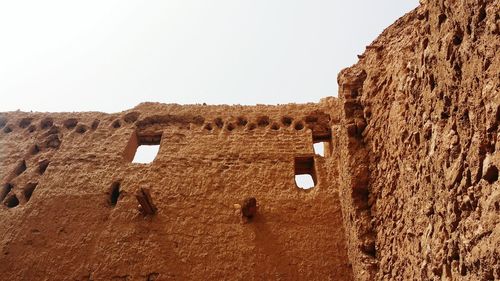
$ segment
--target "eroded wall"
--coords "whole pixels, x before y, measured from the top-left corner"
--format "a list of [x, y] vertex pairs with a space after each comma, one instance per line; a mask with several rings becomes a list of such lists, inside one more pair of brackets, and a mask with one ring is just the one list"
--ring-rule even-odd
[[[338, 102], [331, 97], [318, 104], [244, 107], [240, 106], [185, 106], [154, 104], [143, 104], [129, 111], [118, 114], [86, 113], [55, 113], [51, 114], [12, 112], [1, 114], [0, 149], [0, 175], [3, 189], [8, 183], [12, 188], [2, 197], [0, 232], [0, 279], [5, 280], [353, 280], [352, 270], [348, 260], [337, 183], [337, 159], [328, 153], [323, 157], [313, 154], [313, 138], [326, 139], [331, 133], [331, 126], [338, 123], [339, 113], [331, 110]], [[317, 181], [316, 186], [309, 190], [300, 190], [294, 182], [296, 157], [309, 157], [314, 160], [314, 171]], [[158, 137], [161, 143], [159, 154], [151, 164], [131, 163], [137, 144]], [[145, 217], [138, 211], [135, 193], [141, 187], [149, 187], [158, 211], [156, 215]], [[258, 216], [246, 224], [235, 206], [248, 196], [255, 196], [259, 205]], [[119, 193], [116, 203], [112, 202], [112, 188], [119, 185]], [[14, 197], [20, 201], [14, 205]]]
[[[10, 112], [0, 114], [0, 198], [2, 202], [0, 232], [0, 279], [9, 280], [418, 280], [500, 280], [500, 186], [499, 182], [500, 78], [500, 18], [498, 1], [423, 1], [420, 6], [391, 25], [359, 57], [359, 63], [339, 73], [339, 100], [330, 97], [317, 104], [271, 106], [191, 106], [144, 104], [121, 114], [83, 113], [34, 113]], [[160, 153], [152, 165], [131, 164], [137, 143], [161, 141]], [[134, 193], [143, 186], [151, 189], [159, 213], [146, 218], [138, 212]], [[317, 186], [308, 192], [295, 187], [294, 175], [312, 162]], [[255, 196], [259, 204], [258, 217], [245, 224], [235, 206], [248, 196]], [[325, 158], [313, 154], [312, 143], [327, 140], [329, 149]], [[121, 189], [115, 205], [111, 190], [118, 185]], [[308, 159], [297, 168], [296, 158]]]
[[497, 177], [500, 160], [498, 136], [500, 119], [500, 18], [498, 1], [421, 1], [422, 5], [397, 21], [369, 46], [356, 65], [339, 73], [339, 83], [344, 115], [339, 133], [340, 150], [347, 165], [340, 167], [341, 199], [349, 242], [349, 250], [356, 276], [362, 280], [500, 280], [500, 184]]

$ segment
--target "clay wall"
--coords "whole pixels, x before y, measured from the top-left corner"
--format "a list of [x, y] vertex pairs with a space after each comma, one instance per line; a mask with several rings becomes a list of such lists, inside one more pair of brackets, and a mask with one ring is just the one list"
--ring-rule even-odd
[[[498, 138], [500, 131], [500, 16], [498, 0], [422, 1], [421, 5], [388, 27], [359, 57], [359, 62], [338, 74], [339, 98], [326, 98], [316, 104], [265, 106], [228, 106], [143, 104], [122, 113], [39, 113], [9, 112], [0, 114], [0, 250], [0, 279], [8, 280], [500, 280], [500, 190], [499, 175], [500, 159]], [[160, 143], [160, 152], [151, 164], [131, 163], [138, 145]], [[138, 209], [135, 195], [142, 188], [149, 188], [158, 212], [145, 217]], [[242, 217], [240, 210], [243, 199], [253, 195], [258, 201], [258, 213], [250, 222]], [[311, 190], [298, 189], [294, 181], [294, 175], [310, 173], [317, 181]], [[326, 156], [314, 155], [314, 142], [326, 142]]]
[[344, 115], [340, 131], [341, 150], [348, 165], [340, 166], [341, 199], [349, 242], [349, 251], [354, 267], [354, 274], [362, 280], [500, 280], [500, 274], [500, 185], [498, 181], [499, 155], [500, 85], [500, 17], [498, 1], [421, 1], [422, 5], [393, 24], [361, 54], [359, 63], [339, 74], [339, 96], [342, 100]]
[[[323, 157], [314, 154], [312, 141], [331, 139], [331, 125], [338, 123], [339, 114], [330, 110], [337, 100], [330, 98], [319, 104], [242, 107], [193, 105], [188, 106], [145, 104], [119, 114], [87, 113], [34, 113], [12, 112], [1, 114], [2, 126], [0, 134], [0, 176], [5, 193], [2, 199], [0, 232], [1, 258], [0, 274], [2, 280], [279, 280], [353, 280], [352, 272], [347, 255], [337, 183], [337, 159], [328, 153]], [[316, 178], [316, 186], [309, 190], [300, 189], [295, 185], [296, 158], [315, 161], [310, 171]], [[138, 144], [160, 142], [160, 152], [151, 164], [131, 163]], [[148, 187], [158, 211], [154, 216], [143, 216], [138, 210], [135, 195], [140, 187]], [[259, 204], [258, 215], [249, 222], [245, 222], [236, 206], [247, 196], [254, 196]]]

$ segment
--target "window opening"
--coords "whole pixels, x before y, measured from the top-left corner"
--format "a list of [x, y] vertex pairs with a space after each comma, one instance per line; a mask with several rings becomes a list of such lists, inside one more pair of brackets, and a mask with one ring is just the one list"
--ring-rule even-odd
[[159, 151], [160, 146], [159, 144], [157, 145], [140, 145], [138, 146], [133, 160], [132, 163], [135, 163], [148, 164], [154, 161]]
[[332, 140], [332, 136], [331, 131], [327, 130], [329, 131], [323, 131], [315, 132], [313, 131], [312, 139], [313, 143], [313, 147], [315, 154], [319, 155], [323, 157], [327, 157], [331, 155], [332, 153], [332, 149], [333, 145]]
[[295, 178], [296, 186], [302, 189], [310, 189], [316, 186], [317, 181], [316, 176], [314, 164], [314, 159], [313, 155], [308, 157], [296, 157], [294, 165], [295, 173]]
[[156, 132], [149, 134], [140, 134], [134, 133], [131, 138], [125, 150], [124, 155], [126, 160], [132, 162], [132, 163], [149, 164], [153, 162], [158, 154], [160, 149], [160, 144], [162, 136], [162, 132]]
[[325, 142], [318, 142], [313, 144], [315, 154], [319, 155], [324, 157], [325, 155]]

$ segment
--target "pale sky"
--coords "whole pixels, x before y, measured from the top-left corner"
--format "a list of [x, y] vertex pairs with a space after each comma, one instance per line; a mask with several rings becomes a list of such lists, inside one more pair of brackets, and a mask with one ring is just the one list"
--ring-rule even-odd
[[128, 109], [144, 101], [187, 104], [195, 103], [220, 104], [265, 104], [317, 102], [324, 96], [337, 96], [337, 72], [357, 62], [357, 57], [386, 27], [418, 5], [418, 0], [341, 1], [314, 0], [306, 1], [238, 0], [120, 1], [16, 1], [0, 2], [0, 111], [93, 111], [116, 112]]

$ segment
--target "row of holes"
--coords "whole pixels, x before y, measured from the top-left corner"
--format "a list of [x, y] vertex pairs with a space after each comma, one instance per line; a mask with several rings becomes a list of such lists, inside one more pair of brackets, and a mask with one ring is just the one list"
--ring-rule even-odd
[[[6, 207], [11, 208], [15, 207], [20, 204], [16, 194], [12, 190], [15, 186], [11, 183], [6, 183], [1, 187], [0, 192], [0, 200]], [[23, 188], [22, 193], [26, 203], [29, 201], [31, 197], [33, 192], [38, 184], [38, 181], [33, 183], [29, 183]], [[25, 159], [18, 163], [12, 173], [14, 179], [24, 173], [28, 168]], [[47, 169], [50, 163], [49, 159], [45, 159], [38, 162], [37, 171], [39, 175], [43, 175]], [[35, 144], [36, 154], [39, 150]], [[30, 152], [33, 153], [33, 151]]]
[[[80, 133], [84, 133], [88, 130], [87, 126], [82, 124], [78, 125], [78, 119], [74, 118], [69, 118], [64, 121], [63, 124], [64, 127], [70, 130], [76, 128], [76, 131]], [[28, 117], [21, 119], [18, 123], [18, 127], [23, 129], [27, 129], [30, 133], [35, 131], [37, 127], [31, 123], [33, 123], [34, 118]], [[50, 128], [54, 126], [54, 122], [53, 118], [48, 117], [41, 120], [39, 124], [39, 128], [43, 130]], [[0, 127], [5, 133], [9, 133], [13, 131], [13, 125], [7, 125], [8, 121], [6, 117], [0, 117]], [[123, 120], [127, 123], [132, 123], [136, 121], [141, 113], [135, 112], [131, 112], [124, 115]], [[116, 128], [120, 128], [122, 124], [118, 118], [111, 123], [111, 127]], [[101, 120], [95, 119], [91, 125], [91, 129], [94, 130], [99, 126]]]
[[[81, 134], [85, 133], [89, 128], [89, 127], [83, 124], [79, 124], [78, 120], [74, 118], [68, 118], [63, 123], [63, 127], [69, 130], [75, 129], [75, 131]], [[23, 129], [27, 129], [29, 133], [31, 133], [37, 130], [37, 126], [32, 124], [34, 118], [24, 118], [19, 121], [18, 126]], [[45, 118], [40, 121], [39, 128], [42, 130], [50, 129], [51, 130], [56, 130], [58, 129], [54, 122], [53, 118]], [[11, 125], [7, 125], [7, 119], [0, 119], [0, 129], [3, 128], [3, 133], [10, 133], [13, 131], [13, 127]], [[97, 129], [101, 121], [97, 119], [92, 122], [90, 129], [94, 130]], [[111, 125], [115, 128], [116, 123]], [[121, 126], [118, 122], [118, 127]]]
[[[3, 185], [1, 189], [0, 190], [0, 202], [4, 201], [3, 202], [3, 203], [6, 207], [11, 208], [18, 206], [20, 202], [16, 194], [11, 191], [15, 187], [10, 183], [6, 183], [8, 184]], [[23, 189], [22, 192], [22, 196], [23, 196], [26, 203], [31, 199], [32, 195], [38, 184], [38, 182], [30, 182], [32, 183], [28, 183]]]
[[[272, 122], [268, 116], [261, 116], [254, 122], [250, 122], [244, 117], [238, 117], [234, 123], [230, 122], [225, 122], [219, 117], [215, 119], [212, 123], [208, 123], [203, 126], [207, 130], [211, 130], [215, 127], [221, 129], [225, 127], [229, 132], [239, 127], [245, 127], [249, 130], [253, 130], [259, 127], [263, 128], [269, 126], [274, 130], [279, 130], [281, 126], [286, 127], [290, 127], [294, 122], [292, 117], [286, 116], [281, 118], [280, 123]], [[64, 127], [71, 130], [75, 128], [78, 133], [84, 133], [88, 130], [87, 126], [82, 124], [78, 125], [78, 120], [75, 118], [69, 118], [63, 122]], [[20, 128], [27, 129], [30, 133], [36, 131], [36, 126], [32, 124], [34, 118], [24, 118], [19, 121], [18, 125]], [[48, 117], [41, 120], [39, 126], [42, 130], [52, 127], [54, 124], [54, 120]], [[132, 112], [125, 115], [123, 118], [126, 123], [130, 123], [134, 122], [138, 119], [139, 113], [135, 112]], [[9, 133], [13, 131], [13, 127], [7, 124], [7, 120], [4, 118], [0, 118], [0, 129], [3, 128], [4, 133]], [[121, 119], [116, 119], [111, 123], [111, 127], [116, 129], [122, 126]], [[300, 130], [304, 129], [304, 123], [301, 121], [297, 121], [294, 125], [295, 130]], [[94, 130], [99, 126], [100, 120], [95, 119], [90, 127]], [[312, 119], [306, 122], [312, 121], [313, 122], [318, 121], [309, 115], [306, 119]]]
[[[292, 117], [285, 116], [281, 118], [281, 125], [276, 122], [272, 122], [268, 116], [261, 116], [254, 122], [249, 122], [246, 118], [242, 117], [238, 117], [235, 122], [225, 122], [219, 117], [212, 122], [206, 123], [203, 128], [210, 131], [216, 128], [220, 129], [224, 128], [229, 131], [232, 131], [238, 127], [243, 127], [249, 130], [254, 130], [259, 127], [264, 128], [269, 126], [273, 130], [279, 130], [281, 126], [290, 127], [294, 122]], [[304, 124], [301, 120], [294, 123], [294, 130], [300, 130], [304, 129]]]
[[[44, 118], [39, 125], [42, 130], [48, 129], [46, 134], [47, 138], [45, 141], [45, 146], [51, 148], [59, 148], [61, 142], [58, 137], [59, 129], [54, 123], [53, 118]], [[8, 182], [0, 188], [0, 200], [6, 207], [11, 208], [18, 206], [20, 202], [17, 196], [13, 190], [14, 186], [12, 183]], [[30, 182], [22, 189], [21, 193], [24, 199], [24, 202], [28, 202], [32, 196], [33, 193], [39, 182]], [[10, 181], [24, 173], [28, 168], [25, 158], [18, 163], [10, 175]], [[36, 126], [32, 124], [34, 118], [22, 118], [19, 123], [19, 127], [25, 129], [27, 128], [29, 132], [33, 132], [36, 130]], [[36, 170], [39, 175], [43, 175], [46, 171], [50, 163], [49, 159], [45, 159], [38, 162], [38, 166]], [[63, 124], [65, 128], [71, 129], [77, 127], [78, 120], [74, 119], [67, 119]], [[8, 133], [12, 131], [11, 126], [6, 126], [7, 120], [4, 118], [0, 118], [0, 128], [5, 127], [4, 132]], [[34, 144], [29, 150], [29, 156], [38, 154], [41, 150], [41, 146]]]
[[[16, 167], [13, 172], [14, 172], [14, 176], [16, 177], [20, 175], [27, 170], [26, 160], [22, 160]], [[38, 162], [38, 169], [37, 169], [39, 174], [42, 175], [44, 174], [50, 163], [51, 162], [47, 159], [45, 159], [43, 160]]]

